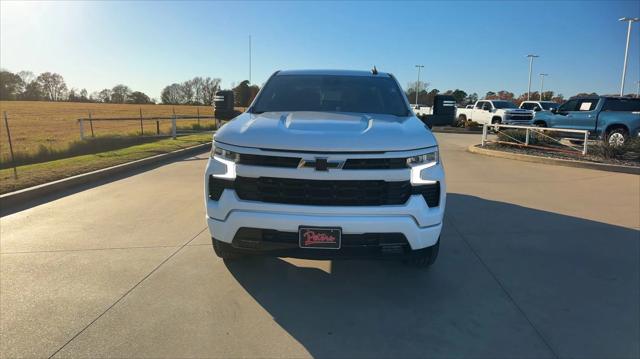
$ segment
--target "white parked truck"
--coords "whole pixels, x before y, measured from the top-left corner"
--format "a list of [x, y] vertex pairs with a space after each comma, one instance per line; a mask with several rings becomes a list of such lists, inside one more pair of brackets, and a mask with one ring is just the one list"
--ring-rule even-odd
[[216, 255], [228, 260], [251, 254], [327, 259], [335, 258], [396, 257], [419, 266], [430, 266], [437, 257], [445, 207], [446, 193], [444, 168], [439, 157], [437, 141], [427, 126], [412, 112], [403, 90], [391, 74], [376, 71], [299, 70], [276, 72], [267, 82], [246, 112], [225, 124], [214, 136], [213, 147], [205, 175], [206, 217]]
[[492, 124], [529, 125], [534, 116], [534, 112], [530, 110], [520, 109], [512, 102], [504, 100], [478, 100], [472, 108], [458, 108], [456, 114], [459, 122], [472, 121], [482, 124]]

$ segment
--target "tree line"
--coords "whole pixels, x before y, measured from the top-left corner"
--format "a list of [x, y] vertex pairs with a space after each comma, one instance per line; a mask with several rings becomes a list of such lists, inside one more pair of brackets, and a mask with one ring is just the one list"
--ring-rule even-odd
[[[511, 101], [518, 105], [522, 102], [527, 100], [527, 92], [517, 96], [512, 92], [504, 90], [496, 91], [488, 91], [485, 95], [481, 97], [476, 93], [468, 93], [462, 89], [449, 90], [442, 92], [437, 89], [433, 89], [429, 90], [429, 83], [421, 82], [412, 82], [408, 83], [406, 93], [408, 98], [411, 103], [415, 103], [416, 99], [416, 89], [418, 93], [418, 104], [428, 106], [432, 106], [435, 95], [451, 95], [456, 100], [457, 104], [463, 106], [473, 104], [480, 99], [503, 100]], [[565, 101], [565, 97], [561, 94], [557, 94], [553, 91], [544, 91], [541, 98], [538, 91], [531, 92], [530, 99], [535, 100], [552, 101], [557, 103], [561, 103]], [[597, 95], [594, 93], [580, 93], [575, 96], [593, 95]]]
[[[32, 72], [26, 70], [15, 73], [2, 69], [0, 73], [0, 100], [51, 101], [85, 102], [131, 104], [154, 104], [158, 102], [155, 98], [151, 98], [143, 92], [132, 90], [129, 86], [122, 84], [90, 93], [85, 89], [69, 88], [62, 75], [57, 73], [45, 72], [37, 76]], [[220, 90], [221, 79], [217, 78], [197, 76], [189, 80], [168, 85], [161, 91], [160, 102], [164, 104], [181, 105], [212, 105], [216, 92]], [[260, 89], [257, 85], [251, 85], [247, 79], [232, 87], [235, 97], [235, 106], [245, 107], [249, 105]]]
[[86, 102], [119, 103], [147, 104], [154, 103], [156, 101], [141, 91], [134, 91], [124, 84], [119, 84], [110, 89], [107, 88], [90, 94], [86, 89], [69, 88], [66, 83], [62, 75], [57, 73], [47, 72], [42, 73], [37, 76], [32, 72], [28, 71], [22, 71], [15, 73], [5, 70], [0, 70], [0, 100], [49, 101]]

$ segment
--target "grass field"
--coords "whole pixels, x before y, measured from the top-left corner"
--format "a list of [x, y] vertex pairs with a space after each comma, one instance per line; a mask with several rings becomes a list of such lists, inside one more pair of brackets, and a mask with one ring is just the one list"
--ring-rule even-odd
[[[108, 117], [138, 117], [141, 110], [143, 116], [172, 116], [174, 108], [177, 115], [196, 115], [199, 110], [200, 115], [213, 115], [212, 107], [206, 106], [139, 105], [127, 104], [79, 103], [57, 102], [20, 101], [0, 101], [0, 115], [6, 110], [12, 139], [14, 154], [34, 154], [44, 149], [55, 150], [65, 150], [71, 143], [80, 139], [79, 131], [78, 118], [87, 118], [90, 112], [93, 118]], [[93, 121], [93, 128], [95, 136], [119, 135], [136, 135], [140, 133], [140, 121]], [[0, 161], [6, 163], [9, 159], [9, 148], [5, 124], [2, 117], [0, 129]], [[156, 132], [156, 121], [143, 121], [145, 134]], [[166, 134], [170, 131], [171, 121], [167, 120], [160, 123], [160, 130]], [[190, 121], [178, 121], [178, 126], [186, 126], [196, 123], [196, 120]], [[89, 124], [85, 122], [85, 136], [91, 136]], [[200, 121], [204, 125], [211, 125], [213, 120], [204, 120]]]
[[211, 134], [196, 134], [179, 137], [175, 140], [171, 139], [165, 139], [111, 151], [73, 157], [40, 163], [21, 166], [17, 167], [17, 178], [14, 178], [13, 169], [9, 168], [0, 170], [0, 194], [10, 192], [29, 187], [100, 169], [180, 149], [211, 141]]

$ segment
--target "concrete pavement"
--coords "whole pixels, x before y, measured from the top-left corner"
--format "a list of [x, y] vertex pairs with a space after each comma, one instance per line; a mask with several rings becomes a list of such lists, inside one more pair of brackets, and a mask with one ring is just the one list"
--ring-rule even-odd
[[213, 255], [204, 219], [201, 179], [207, 154], [185, 159], [0, 218], [0, 351], [3, 357], [330, 357], [639, 357], [640, 353], [640, 176], [552, 166], [467, 154], [466, 147], [479, 139], [472, 135], [438, 134], [448, 179], [448, 206], [438, 263], [426, 272], [389, 261], [312, 261], [269, 258], [226, 264]]

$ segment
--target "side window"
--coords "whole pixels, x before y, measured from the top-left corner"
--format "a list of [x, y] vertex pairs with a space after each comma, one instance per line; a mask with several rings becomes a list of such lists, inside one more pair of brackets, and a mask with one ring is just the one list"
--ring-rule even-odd
[[483, 107], [484, 110], [490, 110], [492, 109], [492, 105], [491, 102], [487, 101], [485, 101]]
[[475, 107], [477, 109], [482, 109], [484, 102], [485, 101], [481, 101], [477, 102], [477, 103]]
[[578, 105], [576, 110], [579, 111], [592, 111], [596, 108], [598, 101], [598, 99], [584, 99], [586, 100], [581, 100]]
[[640, 111], [640, 99], [626, 98], [608, 98], [605, 103], [603, 107], [603, 111], [617, 111], [632, 112], [636, 112]]
[[533, 103], [523, 103], [521, 107], [522, 109], [531, 110], [533, 109]]
[[576, 111], [578, 104], [579, 101], [577, 100], [570, 100], [560, 106], [559, 111], [560, 112]]

